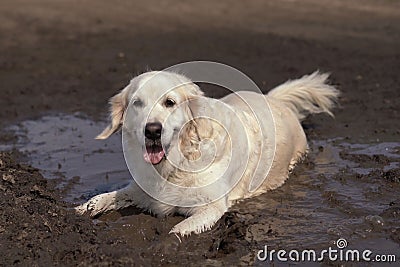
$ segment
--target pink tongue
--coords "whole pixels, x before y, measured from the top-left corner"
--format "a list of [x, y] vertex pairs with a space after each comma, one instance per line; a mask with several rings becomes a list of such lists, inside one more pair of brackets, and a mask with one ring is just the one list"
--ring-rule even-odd
[[161, 146], [147, 146], [143, 156], [145, 161], [149, 163], [156, 164], [157, 164], [161, 161], [164, 156], [165, 152], [163, 150]]

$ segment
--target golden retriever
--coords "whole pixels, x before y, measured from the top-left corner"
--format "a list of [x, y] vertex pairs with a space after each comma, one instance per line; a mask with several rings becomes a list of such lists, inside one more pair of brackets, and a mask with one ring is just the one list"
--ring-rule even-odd
[[277, 87], [265, 95], [247, 91], [236, 92], [219, 99], [207, 98], [196, 84], [183, 75], [168, 71], [151, 71], [133, 78], [128, 86], [110, 100], [111, 124], [96, 138], [105, 139], [115, 132], [122, 128], [125, 159], [134, 179], [128, 186], [117, 191], [98, 195], [76, 208], [79, 213], [88, 213], [92, 216], [133, 205], [157, 215], [184, 214], [187, 218], [173, 227], [170, 233], [185, 235], [209, 230], [234, 203], [245, 198], [253, 197], [280, 186], [284, 183], [295, 164], [306, 154], [308, 147], [305, 134], [300, 123], [307, 115], [324, 112], [333, 116], [331, 111], [340, 92], [327, 82], [328, 75], [315, 72], [299, 79], [287, 82]]

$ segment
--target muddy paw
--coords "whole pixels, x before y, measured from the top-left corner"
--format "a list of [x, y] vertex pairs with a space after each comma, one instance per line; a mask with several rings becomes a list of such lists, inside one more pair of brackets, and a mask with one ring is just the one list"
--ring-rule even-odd
[[88, 210], [87, 203], [85, 203], [83, 204], [78, 206], [74, 208], [76, 213], [80, 214], [81, 215], [86, 214], [84, 213], [88, 212]]
[[173, 227], [171, 231], [168, 233], [172, 234], [184, 236], [188, 236], [192, 233], [198, 234], [206, 231], [211, 229], [211, 227], [215, 223], [202, 220], [200, 218], [190, 217], [183, 221]]
[[184, 225], [182, 227], [181, 223], [176, 225], [170, 230], [169, 234], [174, 234], [178, 236], [179, 235], [183, 237], [183, 236], [187, 236], [191, 234], [192, 230], [191, 232], [188, 228], [187, 230]]
[[108, 194], [103, 194], [94, 197], [87, 202], [75, 208], [76, 212], [80, 214], [88, 214], [92, 217], [94, 217], [103, 213], [110, 210], [114, 209], [114, 198], [112, 197]]

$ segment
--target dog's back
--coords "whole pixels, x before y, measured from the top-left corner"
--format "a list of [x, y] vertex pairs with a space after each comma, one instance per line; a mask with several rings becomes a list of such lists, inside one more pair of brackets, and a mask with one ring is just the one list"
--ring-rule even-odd
[[[301, 125], [301, 121], [310, 114], [321, 113], [326, 113], [333, 116], [332, 110], [337, 100], [339, 91], [327, 83], [328, 75], [315, 72], [299, 79], [287, 82], [271, 90], [264, 98], [260, 98], [260, 95], [252, 92], [238, 92], [221, 99], [223, 101], [244, 111], [249, 115], [253, 112], [248, 108], [251, 107], [257, 112], [263, 109], [267, 108], [266, 101], [272, 114], [272, 119], [265, 115], [257, 118], [249, 119], [245, 122], [249, 128], [260, 127], [264, 132], [263, 134], [249, 133], [255, 147], [251, 150], [255, 151], [260, 150], [255, 146], [259, 146], [264, 151], [257, 152], [249, 156], [259, 160], [257, 164], [250, 159], [248, 163], [249, 170], [244, 176], [241, 182], [230, 194], [229, 200], [234, 201], [243, 198], [252, 197], [281, 186], [285, 181], [297, 162], [306, 154], [308, 149], [307, 140], [303, 129]], [[256, 190], [252, 190], [252, 185], [253, 179], [260, 175], [257, 172], [270, 162], [267, 161], [273, 161], [267, 176], [261, 177], [263, 180]], [[274, 152], [274, 156], [269, 155], [272, 149]], [[253, 126], [255, 123], [260, 125]], [[274, 134], [274, 138], [270, 137]]]
[[340, 93], [334, 86], [327, 84], [328, 74], [322, 74], [317, 71], [313, 73], [292, 81], [288, 81], [270, 91], [265, 97], [269, 103], [274, 116], [276, 133], [275, 142], [276, 140], [276, 150], [274, 162], [264, 187], [260, 189], [259, 193], [262, 193], [270, 189], [274, 189], [282, 185], [294, 167], [296, 163], [300, 161], [308, 151], [308, 146], [305, 134], [300, 122], [309, 115], [320, 113], [326, 113], [333, 117], [332, 109], [334, 108]]

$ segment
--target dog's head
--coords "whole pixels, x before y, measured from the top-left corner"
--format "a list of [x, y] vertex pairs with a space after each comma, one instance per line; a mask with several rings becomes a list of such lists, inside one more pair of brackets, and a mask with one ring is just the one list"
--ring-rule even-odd
[[170, 72], [161, 71], [161, 72], [152, 71], [140, 75], [131, 80], [130, 84], [119, 93], [110, 99], [110, 112], [111, 122], [101, 134], [96, 137], [98, 139], [105, 139], [118, 130], [123, 126], [142, 145], [143, 153], [143, 157], [145, 161], [154, 165], [160, 163], [166, 155], [170, 146], [177, 142], [179, 133], [185, 127], [186, 123], [193, 119], [193, 114], [191, 104], [194, 99], [203, 95], [203, 93], [198, 86], [182, 75]]

